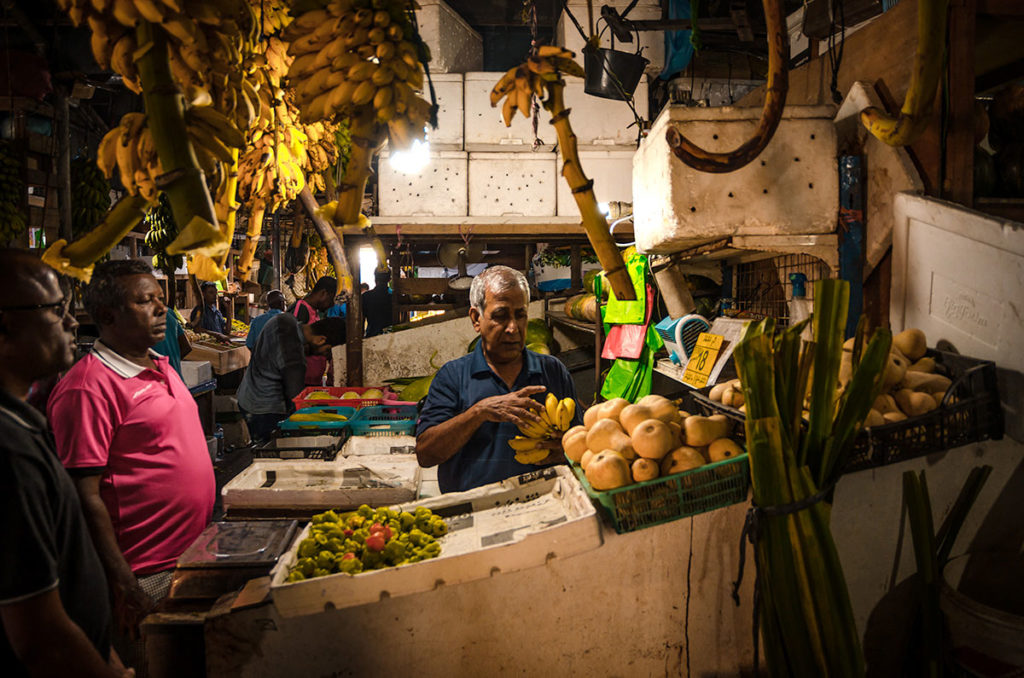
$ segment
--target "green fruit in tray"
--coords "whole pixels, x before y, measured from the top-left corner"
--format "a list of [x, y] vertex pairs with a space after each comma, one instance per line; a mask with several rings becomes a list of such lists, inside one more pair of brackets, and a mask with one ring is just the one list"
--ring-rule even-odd
[[372, 388], [367, 390], [360, 396], [364, 399], [379, 399], [383, 397], [383, 393], [380, 389]]
[[437, 557], [441, 551], [441, 545], [437, 540], [447, 534], [449, 528], [444, 519], [425, 508], [419, 507], [413, 512], [399, 512], [386, 508], [373, 508], [363, 504], [356, 511], [340, 514], [331, 510], [313, 516], [309, 536], [299, 543], [297, 551], [298, 558], [286, 577], [286, 582], [292, 583], [336, 573], [355, 575], [365, 571], [405, 564]]

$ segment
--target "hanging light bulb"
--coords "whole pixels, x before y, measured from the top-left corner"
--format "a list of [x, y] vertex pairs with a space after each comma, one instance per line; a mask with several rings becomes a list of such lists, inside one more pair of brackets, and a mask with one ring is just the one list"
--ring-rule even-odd
[[394, 170], [402, 174], [419, 174], [430, 161], [430, 145], [425, 133], [424, 140], [415, 139], [408, 149], [391, 153], [389, 157], [389, 163]]

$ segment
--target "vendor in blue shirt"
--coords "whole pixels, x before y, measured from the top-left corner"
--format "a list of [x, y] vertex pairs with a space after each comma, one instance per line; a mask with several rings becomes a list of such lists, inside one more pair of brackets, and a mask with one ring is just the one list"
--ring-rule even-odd
[[204, 282], [201, 287], [202, 303], [194, 308], [190, 316], [190, 325], [194, 331], [206, 333], [223, 340], [228, 340], [226, 319], [218, 307], [218, 291], [216, 283], [210, 282]]
[[286, 307], [286, 301], [283, 294], [280, 290], [272, 289], [266, 295], [266, 302], [268, 309], [266, 312], [256, 317], [251, 321], [246, 339], [246, 346], [251, 351], [255, 350], [256, 344], [260, 334], [264, 326], [273, 316], [283, 312]]
[[[504, 266], [493, 266], [474, 278], [470, 292], [470, 319], [481, 338], [474, 351], [442, 366], [432, 383], [417, 424], [416, 454], [421, 467], [439, 466], [438, 479], [441, 492], [462, 491], [532, 471], [540, 467], [564, 462], [564, 455], [559, 441], [550, 441], [551, 454], [536, 466], [517, 463], [507, 441], [519, 434], [517, 424], [538, 421], [544, 395], [549, 390], [559, 398], [576, 397], [574, 385], [566, 367], [557, 358], [525, 350], [525, 338], [528, 316], [529, 288], [523, 273]], [[582, 407], [578, 407], [573, 425], [582, 423]]]

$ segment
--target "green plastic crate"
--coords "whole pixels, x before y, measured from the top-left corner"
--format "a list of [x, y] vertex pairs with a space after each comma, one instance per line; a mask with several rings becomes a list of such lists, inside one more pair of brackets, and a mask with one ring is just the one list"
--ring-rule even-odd
[[607, 512], [616, 531], [621, 534], [695, 515], [746, 501], [750, 480], [748, 455], [744, 454], [727, 460], [708, 464], [694, 470], [662, 477], [607, 491], [597, 491], [592, 488], [581, 467], [573, 462], [572, 469], [588, 494]]

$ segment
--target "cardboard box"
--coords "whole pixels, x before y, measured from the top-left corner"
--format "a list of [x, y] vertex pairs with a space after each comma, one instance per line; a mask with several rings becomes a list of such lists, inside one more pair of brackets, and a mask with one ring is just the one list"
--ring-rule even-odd
[[308, 525], [272, 572], [271, 594], [278, 613], [285, 617], [318, 614], [327, 609], [340, 609], [430, 590], [442, 582], [447, 586], [488, 578], [499, 572], [513, 572], [543, 565], [553, 558], [565, 558], [597, 548], [602, 544], [601, 526], [593, 506], [567, 466], [555, 466], [461, 493], [453, 493], [395, 507], [400, 510], [414, 510], [416, 506], [424, 506], [444, 517], [449, 526], [449, 533], [440, 539], [442, 550], [438, 558], [354, 575], [336, 574], [294, 583], [286, 583], [287, 572], [297, 559], [298, 544], [308, 535]]
[[214, 374], [224, 374], [247, 367], [250, 357], [249, 349], [244, 346], [230, 348], [226, 347], [220, 348], [204, 343], [192, 343], [192, 349], [186, 357], [191, 361], [199, 360], [209, 362]]
[[213, 379], [213, 373], [211, 364], [208, 360], [203, 360], [193, 357], [194, 351], [187, 354], [194, 359], [181, 361], [181, 372], [183, 380], [189, 388], [193, 387]]

